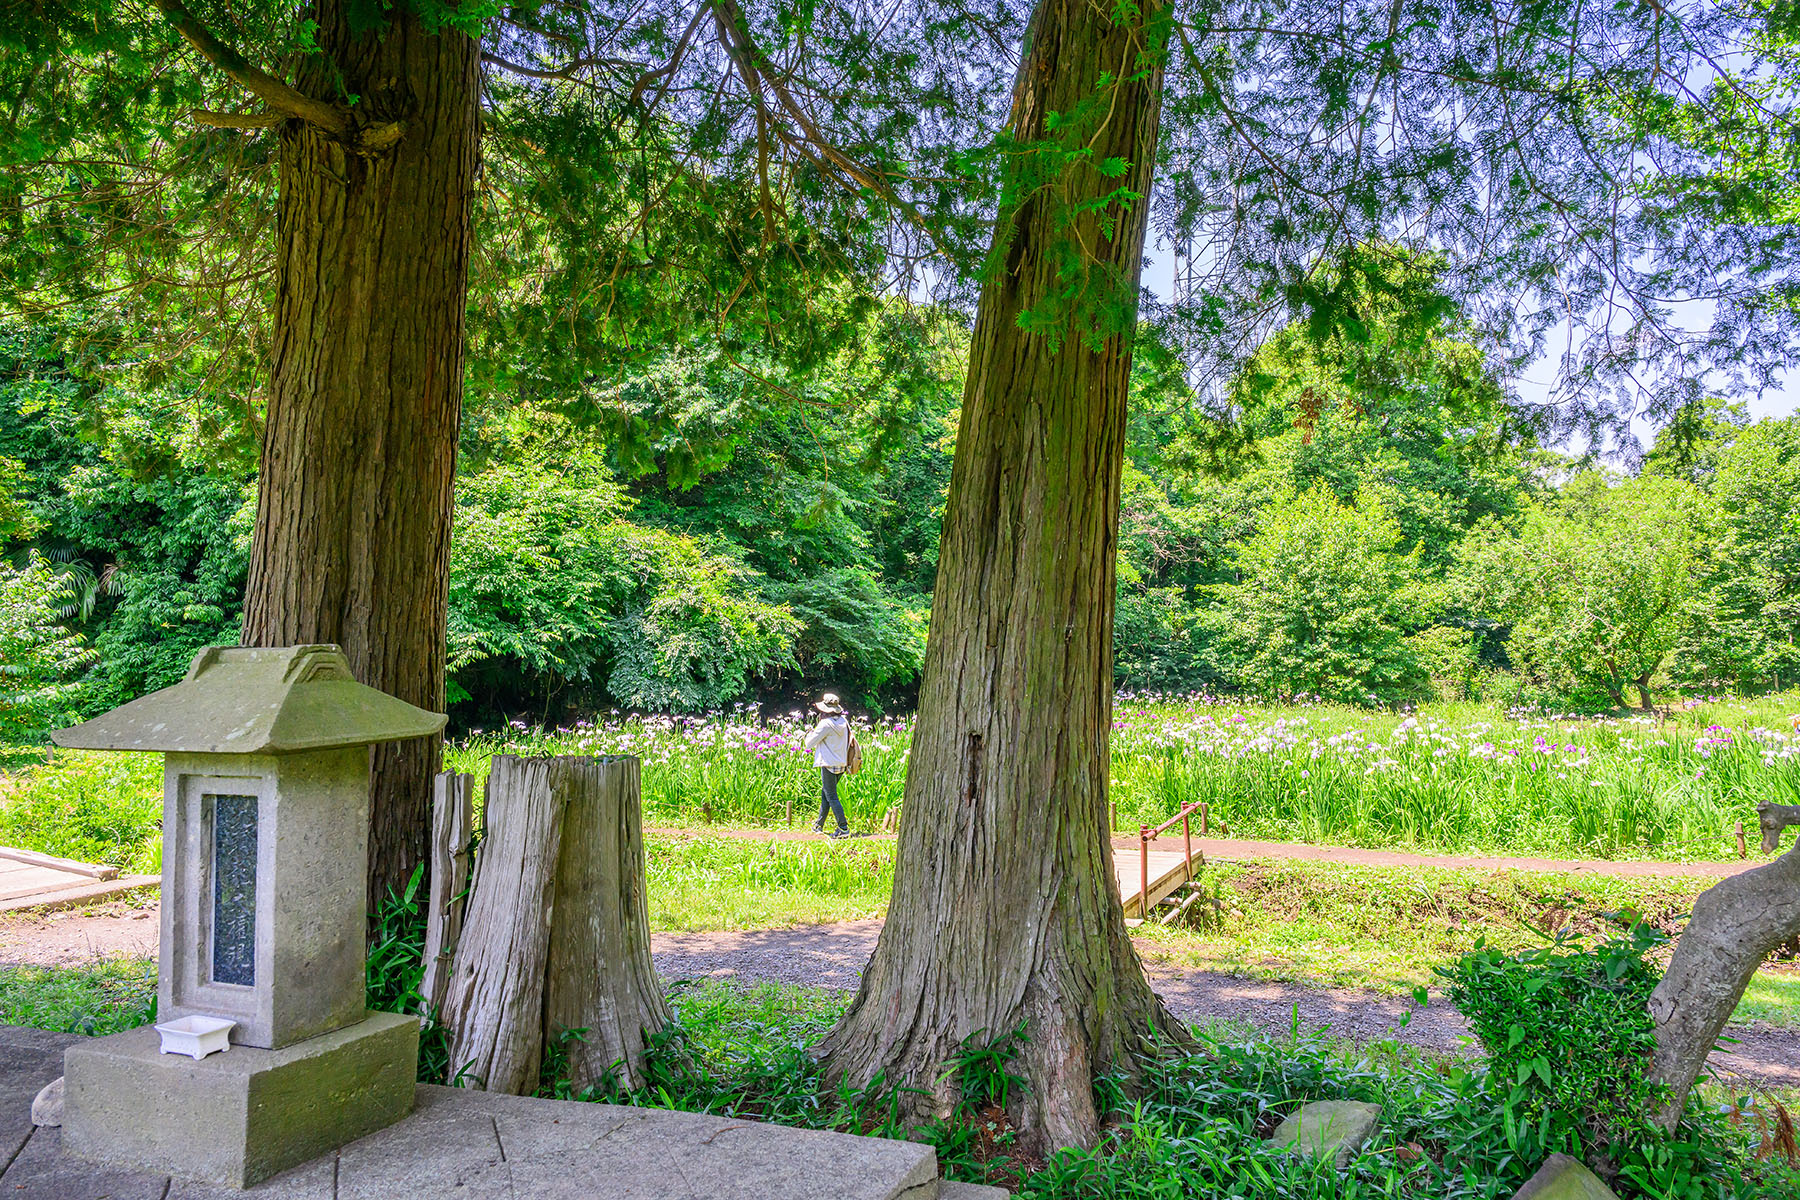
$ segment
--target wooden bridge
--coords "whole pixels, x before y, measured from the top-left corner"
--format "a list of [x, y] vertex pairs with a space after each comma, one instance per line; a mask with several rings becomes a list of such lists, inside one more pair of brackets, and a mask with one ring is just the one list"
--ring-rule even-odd
[[[1115, 873], [1128, 925], [1139, 924], [1162, 903], [1173, 900], [1172, 914], [1184, 909], [1198, 895], [1186, 887], [1204, 864], [1204, 855], [1194, 848], [1190, 820], [1203, 807], [1198, 803], [1185, 806], [1170, 820], [1154, 828], [1141, 826], [1136, 847], [1114, 847]], [[1178, 848], [1162, 849], [1154, 844], [1159, 836], [1177, 826], [1181, 827]]]

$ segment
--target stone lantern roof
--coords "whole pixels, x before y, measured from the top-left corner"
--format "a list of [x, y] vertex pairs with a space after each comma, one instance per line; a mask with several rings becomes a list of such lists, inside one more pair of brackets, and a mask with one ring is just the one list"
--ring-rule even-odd
[[84, 723], [51, 734], [56, 744], [67, 748], [230, 754], [275, 754], [409, 739], [438, 733], [446, 723], [445, 715], [424, 710], [355, 681], [342, 651], [335, 645], [305, 645], [280, 648], [210, 647], [196, 655], [182, 683], [152, 693]]

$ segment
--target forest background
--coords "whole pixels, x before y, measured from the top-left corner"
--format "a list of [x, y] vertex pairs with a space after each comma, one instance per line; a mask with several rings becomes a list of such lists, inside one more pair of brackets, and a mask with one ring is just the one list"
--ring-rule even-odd
[[[1134, 375], [1120, 548], [1115, 670], [1120, 687], [1393, 705], [1438, 698], [1590, 709], [1650, 705], [1664, 688], [1751, 691], [1790, 685], [1800, 670], [1800, 415], [1751, 421], [1742, 405], [1711, 398], [1683, 405], [1643, 451], [1580, 455], [1546, 445], [1540, 407], [1522, 401], [1475, 327], [1445, 293], [1442, 261], [1392, 244], [1362, 245], [1335, 264], [1332, 281], [1356, 321], [1277, 330], [1229, 383], [1225, 411], [1196, 397], [1176, 336], [1144, 323]], [[516, 718], [549, 725], [607, 708], [695, 711], [832, 689], [873, 710], [910, 709], [920, 668], [969, 339], [962, 312], [847, 290], [836, 302], [845, 326], [824, 350], [795, 355], [778, 339], [725, 341], [699, 318], [655, 349], [561, 387], [519, 368], [520, 348], [476, 295], [451, 568], [449, 653], [453, 723], [465, 730]], [[0, 740], [19, 740], [178, 680], [196, 648], [236, 640], [255, 508], [257, 408], [209, 378], [219, 345], [151, 363], [105, 352], [103, 300], [93, 309], [0, 327], [0, 628], [15, 698]]]

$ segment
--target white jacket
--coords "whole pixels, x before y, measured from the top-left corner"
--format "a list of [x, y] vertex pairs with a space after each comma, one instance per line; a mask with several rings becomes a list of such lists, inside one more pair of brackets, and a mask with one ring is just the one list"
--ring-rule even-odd
[[840, 771], [847, 765], [850, 745], [850, 731], [847, 719], [842, 713], [823, 717], [806, 736], [803, 746], [812, 752], [816, 766]]

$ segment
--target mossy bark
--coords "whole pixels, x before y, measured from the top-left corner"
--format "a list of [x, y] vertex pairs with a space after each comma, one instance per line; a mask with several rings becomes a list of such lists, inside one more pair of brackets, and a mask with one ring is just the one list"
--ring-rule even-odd
[[[302, 56], [298, 85], [309, 97], [348, 107], [352, 128], [347, 136], [294, 118], [282, 127], [274, 352], [242, 639], [245, 645], [339, 644], [360, 681], [427, 709], [443, 711], [448, 559], [454, 466], [461, 410], [471, 207], [479, 149], [479, 46], [453, 29], [428, 34], [413, 16], [396, 14], [384, 28], [355, 34], [346, 0], [318, 0], [310, 14], [318, 23], [319, 54]], [[369, 897], [377, 904], [389, 888], [401, 888], [426, 851], [430, 791], [441, 747], [436, 738], [379, 746], [373, 751]], [[398, 138], [372, 146], [359, 133], [398, 122]]]
[[[1184, 1036], [1148, 986], [1128, 937], [1114, 876], [1107, 812], [1117, 529], [1136, 300], [1162, 88], [1157, 12], [1080, 0], [1044, 0], [1032, 21], [1009, 129], [1017, 144], [1039, 148], [1016, 173], [979, 305], [943, 532], [928, 649], [909, 767], [894, 890], [887, 920], [855, 1001], [824, 1046], [830, 1072], [859, 1085], [875, 1080], [924, 1089], [939, 1112], [951, 1107], [958, 1081], [943, 1074], [964, 1039], [991, 1042], [1023, 1024], [1029, 1037], [1012, 1069], [1027, 1085], [1010, 1116], [1030, 1140], [1045, 1146], [1093, 1145], [1099, 1129], [1092, 1084], [1100, 1073], [1131, 1069], [1150, 1035]], [[1095, 327], [1097, 306], [1079, 303], [1081, 296], [1110, 302], [1111, 327]], [[1059, 334], [1026, 331], [1050, 316]]]

